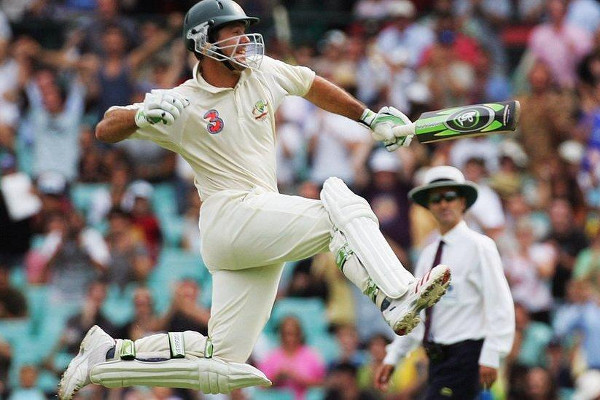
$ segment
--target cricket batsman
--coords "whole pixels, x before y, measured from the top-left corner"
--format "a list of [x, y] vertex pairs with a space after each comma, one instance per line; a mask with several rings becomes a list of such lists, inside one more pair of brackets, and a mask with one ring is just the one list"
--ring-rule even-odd
[[248, 15], [233, 0], [201, 0], [190, 9], [184, 18], [183, 37], [187, 49], [195, 54], [198, 62], [193, 71], [193, 77], [176, 88], [149, 92], [142, 103], [110, 108], [95, 130], [98, 140], [113, 143], [130, 138], [149, 140], [181, 155], [192, 167], [198, 192], [203, 202], [199, 225], [203, 235], [202, 256], [213, 278], [213, 293], [208, 337], [192, 331], [157, 334], [134, 341], [113, 338], [94, 325], [83, 339], [79, 353], [70, 363], [59, 384], [59, 399], [71, 400], [75, 392], [90, 382], [112, 388], [138, 385], [189, 388], [208, 393], [228, 393], [237, 388], [272, 384], [262, 372], [246, 363], [255, 343], [271, 312], [284, 263], [305, 258], [330, 250], [346, 277], [376, 304], [386, 321], [398, 335], [406, 335], [420, 322], [419, 311], [437, 302], [449, 285], [450, 271], [446, 265], [437, 266], [423, 279], [417, 280], [401, 264], [380, 232], [377, 219], [367, 202], [352, 192], [340, 179], [330, 178], [324, 184], [319, 200], [279, 194], [276, 184], [275, 145], [275, 112], [287, 94], [302, 96], [322, 109], [348, 117], [370, 128], [372, 135], [390, 151], [409, 144], [413, 135], [404, 129], [411, 121], [393, 107], [383, 107], [377, 114], [343, 90], [302, 66], [292, 66], [264, 55], [263, 37], [245, 30], [259, 20]]

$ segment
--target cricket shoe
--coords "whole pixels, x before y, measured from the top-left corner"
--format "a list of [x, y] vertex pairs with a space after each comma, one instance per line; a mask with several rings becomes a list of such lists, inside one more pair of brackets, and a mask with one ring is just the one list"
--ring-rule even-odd
[[92, 367], [106, 360], [106, 354], [111, 348], [115, 346], [115, 340], [98, 326], [94, 325], [87, 333], [82, 341], [78, 355], [72, 359], [63, 375], [59, 384], [58, 393], [59, 400], [71, 400], [78, 390], [91, 383], [89, 374]]
[[391, 300], [390, 304], [383, 312], [384, 319], [392, 328], [397, 335], [402, 336], [408, 334], [418, 325], [421, 320], [419, 315], [421, 310], [433, 306], [445, 293], [450, 283], [451, 273], [448, 266], [440, 264], [431, 269], [426, 275], [410, 284], [406, 293], [400, 298]]

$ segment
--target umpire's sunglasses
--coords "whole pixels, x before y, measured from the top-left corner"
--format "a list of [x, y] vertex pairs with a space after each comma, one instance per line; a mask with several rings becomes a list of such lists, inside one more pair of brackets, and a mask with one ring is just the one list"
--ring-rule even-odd
[[460, 197], [458, 193], [455, 191], [446, 191], [448, 192], [438, 193], [432, 194], [429, 198], [429, 204], [437, 204], [441, 202], [443, 200], [450, 202], [455, 200], [459, 197]]

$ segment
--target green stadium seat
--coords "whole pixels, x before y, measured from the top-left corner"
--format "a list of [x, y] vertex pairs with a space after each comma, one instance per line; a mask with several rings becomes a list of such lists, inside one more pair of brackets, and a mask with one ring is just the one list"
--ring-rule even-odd
[[252, 392], [251, 398], [254, 400], [294, 400], [294, 394], [291, 390], [283, 389], [275, 389], [273, 388], [263, 389], [258, 388]]
[[321, 387], [313, 387], [308, 390], [306, 396], [305, 395], [305, 400], [324, 400], [325, 396], [325, 390]]
[[328, 326], [325, 303], [320, 299], [316, 298], [282, 298], [276, 302], [273, 308], [272, 314], [266, 329], [271, 332], [275, 332], [283, 318], [289, 315], [295, 316], [300, 320], [306, 339], [310, 343], [313, 338], [326, 334]]
[[157, 264], [148, 279], [148, 285], [154, 295], [157, 312], [163, 311], [168, 307], [174, 286], [176, 282], [184, 278], [190, 278], [196, 281], [199, 285], [203, 292], [207, 290], [210, 284], [210, 276], [199, 254], [193, 253], [179, 248], [165, 247], [160, 253]]
[[76, 209], [81, 211], [85, 216], [89, 210], [93, 197], [97, 190], [108, 187], [106, 184], [80, 183], [76, 183], [71, 186], [70, 192], [70, 197], [72, 202]]

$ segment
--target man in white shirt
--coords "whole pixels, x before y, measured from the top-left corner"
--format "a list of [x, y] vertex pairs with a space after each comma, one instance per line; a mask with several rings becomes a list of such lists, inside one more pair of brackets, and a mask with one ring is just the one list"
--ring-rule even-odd
[[418, 324], [421, 310], [436, 303], [449, 285], [450, 269], [442, 265], [435, 267], [426, 279], [417, 281], [401, 264], [379, 230], [377, 219], [366, 201], [355, 194], [338, 178], [326, 179], [319, 200], [278, 194], [276, 182], [275, 112], [287, 94], [301, 96], [321, 108], [364, 124], [390, 152], [409, 143], [412, 135], [407, 130], [408, 118], [389, 106], [376, 113], [341, 89], [304, 67], [292, 66], [265, 56], [262, 35], [246, 33], [246, 28], [259, 20], [248, 16], [233, 0], [202, 0], [191, 8], [184, 19], [184, 39], [188, 50], [193, 52], [198, 60], [191, 79], [176, 88], [148, 93], [143, 102], [124, 107], [111, 107], [96, 128], [96, 135], [101, 141], [116, 142], [129, 138], [150, 140], [181, 155], [191, 165], [202, 204], [200, 222], [202, 257], [212, 275], [213, 293], [208, 337], [192, 331], [157, 334], [137, 340], [113, 339], [96, 326], [91, 328], [82, 343], [80, 352], [70, 363], [60, 382], [59, 395], [60, 400], [71, 400], [77, 390], [91, 382], [112, 388], [138, 385], [191, 388], [208, 393], [227, 393], [236, 388], [272, 384], [261, 371], [245, 363], [271, 312], [284, 263], [309, 257], [329, 249], [336, 255], [338, 267], [382, 312], [384, 318], [397, 334], [404, 335]]
[[495, 244], [491, 239], [470, 229], [463, 220], [464, 213], [477, 199], [477, 186], [464, 178], [460, 170], [450, 166], [433, 167], [425, 174], [423, 185], [413, 189], [409, 194], [412, 200], [429, 209], [437, 221], [441, 237], [423, 250], [418, 262], [414, 276], [427, 277], [433, 262], [446, 262], [451, 265], [452, 283], [446, 294], [438, 304], [425, 310], [425, 323], [406, 336], [396, 338], [387, 348], [387, 354], [383, 364], [376, 373], [376, 386], [385, 390], [395, 366], [400, 359], [423, 343], [430, 360], [426, 400], [443, 399], [472, 400], [478, 395], [481, 387], [489, 388], [496, 379], [501, 360], [511, 349], [515, 328], [514, 307], [509, 287], [503, 271], [499, 254]]

